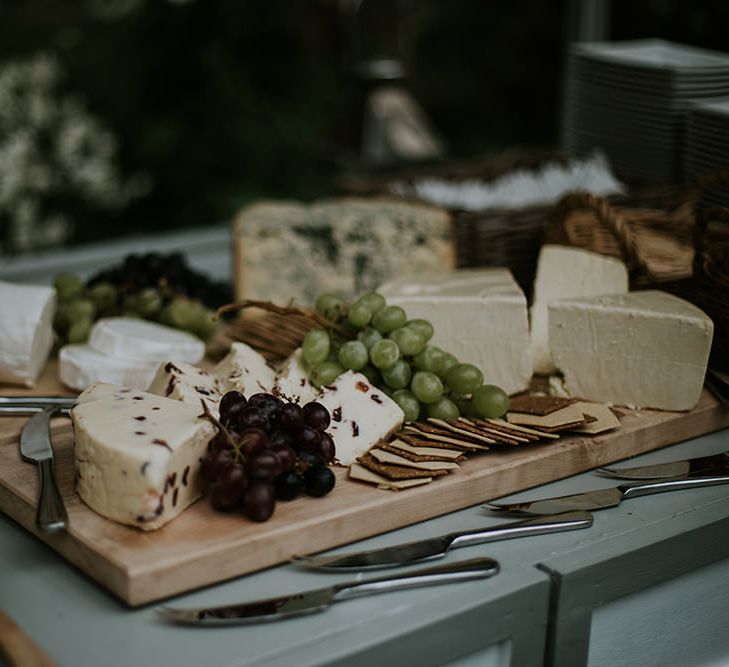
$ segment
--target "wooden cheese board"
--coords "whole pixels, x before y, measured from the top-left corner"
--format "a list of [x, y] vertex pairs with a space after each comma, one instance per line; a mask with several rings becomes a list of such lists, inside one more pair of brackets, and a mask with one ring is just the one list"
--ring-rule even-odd
[[[108, 521], [90, 510], [74, 492], [73, 434], [68, 418], [54, 419], [53, 436], [57, 478], [69, 515], [69, 530], [59, 534], [42, 534], [35, 527], [37, 476], [34, 466], [20, 459], [18, 441], [25, 418], [0, 417], [0, 509], [126, 603], [133, 607], [285, 562], [294, 554], [311, 554], [477, 504], [720, 429], [729, 427], [729, 410], [705, 390], [697, 407], [689, 413], [620, 410], [621, 427], [616, 431], [596, 436], [569, 436], [552, 442], [474, 455], [454, 473], [424, 486], [394, 493], [349, 480], [344, 469], [337, 470], [337, 485], [330, 495], [319, 499], [304, 497], [289, 503], [279, 502], [272, 520], [258, 525], [237, 515], [215, 513], [204, 498], [157, 532], [147, 533]], [[57, 383], [55, 367], [51, 363], [42, 380], [32, 392], [4, 386], [0, 393], [65, 393]]]

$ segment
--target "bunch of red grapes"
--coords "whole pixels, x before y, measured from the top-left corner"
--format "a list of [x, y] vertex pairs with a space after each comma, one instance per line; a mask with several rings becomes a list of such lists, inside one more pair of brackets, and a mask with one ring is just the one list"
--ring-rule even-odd
[[293, 500], [303, 491], [310, 496], [320, 497], [330, 493], [335, 483], [335, 476], [326, 464], [333, 461], [335, 454], [334, 441], [326, 431], [330, 423], [329, 411], [321, 404], [313, 401], [301, 406], [268, 393], [257, 393], [246, 399], [242, 392], [230, 391], [223, 396], [219, 406], [218, 432], [209, 444], [201, 466], [201, 476], [209, 491], [213, 506], [220, 511], [240, 510], [251, 520], [262, 522], [268, 520], [274, 512], [276, 500]]

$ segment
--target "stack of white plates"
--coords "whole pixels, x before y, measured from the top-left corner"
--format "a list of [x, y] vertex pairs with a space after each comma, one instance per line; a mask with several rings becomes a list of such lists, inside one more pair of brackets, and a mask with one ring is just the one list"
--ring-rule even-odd
[[571, 45], [563, 121], [563, 139], [565, 148], [578, 156], [599, 147], [605, 152], [617, 174], [624, 179], [642, 182], [674, 182], [680, 180], [683, 125], [693, 101], [729, 95], [729, 54], [714, 52], [656, 39], [621, 42], [579, 43]]
[[[720, 169], [729, 169], [729, 97], [708, 101], [696, 102], [692, 106], [688, 115], [683, 156], [683, 168], [685, 181], [691, 182], [702, 175]], [[729, 192], [724, 188], [707, 193], [706, 202], [712, 205], [729, 206]]]

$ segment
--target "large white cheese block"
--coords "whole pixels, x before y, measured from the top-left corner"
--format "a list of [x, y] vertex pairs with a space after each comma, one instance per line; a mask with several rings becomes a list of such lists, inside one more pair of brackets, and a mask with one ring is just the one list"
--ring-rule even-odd
[[245, 343], [239, 342], [234, 342], [225, 358], [219, 362], [213, 370], [213, 374], [219, 382], [223, 393], [234, 390], [239, 391], [247, 397], [253, 394], [261, 392], [270, 392], [275, 385], [275, 371], [268, 364], [263, 356]]
[[209, 421], [199, 418], [200, 409], [182, 402], [114, 385], [93, 385], [81, 395], [71, 413], [75, 437], [74, 451], [78, 494], [94, 511], [110, 519], [146, 530], [157, 529], [178, 515], [201, 495], [199, 467], [209, 441], [215, 433], [215, 428]]
[[557, 368], [564, 373], [566, 390], [571, 396], [611, 404], [679, 411], [692, 409], [699, 400], [706, 371], [713, 333], [713, 323], [705, 313], [691, 303], [662, 291], [638, 291], [625, 294], [559, 301], [549, 305], [549, 336], [551, 352]]
[[492, 268], [488, 269], [469, 269], [448, 273], [397, 279], [383, 285], [378, 289], [386, 298], [389, 304], [402, 306], [409, 319], [423, 318], [431, 322], [435, 331], [431, 343], [456, 356], [461, 362], [474, 364], [483, 371], [485, 383], [498, 385], [510, 395], [528, 388], [532, 373], [532, 367], [526, 298], [508, 269]]
[[628, 292], [628, 271], [622, 260], [577, 248], [555, 245], [544, 245], [540, 252], [534, 286], [533, 304], [530, 310], [532, 350], [534, 373], [549, 374], [556, 370], [549, 350], [547, 308], [549, 304], [560, 299], [589, 297], [613, 294], [622, 294]]
[[116, 317], [97, 320], [92, 328], [89, 338], [89, 345], [100, 353], [117, 358], [134, 359], [158, 362], [174, 359], [194, 364], [201, 360], [205, 353], [205, 344], [194, 335], [157, 323], [134, 318]]
[[117, 358], [98, 352], [86, 344], [70, 344], [62, 347], [59, 352], [59, 377], [64, 384], [73, 389], [82, 391], [92, 384], [100, 382], [118, 384], [134, 389], [145, 390], [149, 385], [156, 371], [158, 363], [154, 362], [122, 358]]
[[181, 401], [197, 407], [202, 411], [201, 400], [205, 402], [212, 412], [217, 415], [219, 401], [222, 395], [220, 385], [217, 378], [203, 369], [183, 362], [169, 361], [160, 364], [148, 390], [151, 393]]
[[309, 375], [304, 362], [302, 350], [298, 347], [284, 363], [277, 375], [273, 392], [280, 396], [303, 405], [315, 399], [319, 392], [309, 381]]
[[53, 322], [56, 306], [55, 289], [43, 286], [23, 285], [0, 281], [0, 383], [18, 384], [30, 387], [34, 385], [46, 362], [54, 341]]
[[311, 305], [321, 292], [334, 292], [345, 298], [352, 298], [401, 273], [431, 272], [455, 267], [456, 255], [449, 214], [439, 208], [389, 199], [367, 199], [349, 198], [322, 201], [309, 205], [289, 201], [257, 203], [245, 208], [236, 219], [233, 230], [235, 254], [235, 292], [238, 300], [253, 298], [286, 305], [292, 300], [303, 305]]
[[336, 461], [343, 465], [348, 465], [403, 424], [404, 414], [397, 404], [383, 392], [372, 385], [364, 375], [350, 370], [343, 374], [331, 385], [324, 387], [317, 400], [327, 408], [331, 416], [331, 423], [328, 431], [335, 443], [336, 451]]

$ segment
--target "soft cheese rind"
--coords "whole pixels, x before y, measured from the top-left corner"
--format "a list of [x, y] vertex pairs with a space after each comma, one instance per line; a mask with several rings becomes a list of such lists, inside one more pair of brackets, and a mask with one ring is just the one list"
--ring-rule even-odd
[[253, 394], [261, 392], [270, 392], [275, 385], [276, 380], [274, 371], [268, 364], [264, 357], [252, 348], [244, 343], [240, 342], [234, 342], [225, 358], [214, 368], [213, 374], [219, 382], [223, 393], [234, 390], [239, 391], [247, 397]]
[[217, 414], [218, 406], [221, 396], [221, 388], [217, 378], [203, 369], [183, 362], [171, 361], [159, 364], [156, 374], [147, 391], [151, 393], [187, 403], [201, 409], [201, 399], [205, 402], [214, 414]]
[[706, 371], [713, 333], [713, 323], [705, 313], [689, 302], [661, 291], [639, 291], [626, 294], [560, 301], [549, 305], [549, 336], [551, 352], [556, 365], [564, 373], [566, 390], [570, 395], [599, 402], [637, 407], [682, 411], [692, 409], [699, 400]]
[[382, 285], [378, 290], [386, 297], [389, 304], [402, 306], [410, 319], [423, 318], [433, 323], [435, 332], [431, 343], [454, 355], [462, 362], [474, 364], [482, 370], [486, 383], [500, 385], [509, 395], [528, 388], [532, 373], [531, 356], [526, 298], [507, 268], [469, 269], [449, 273], [398, 279]]
[[401, 426], [405, 415], [397, 404], [383, 392], [372, 385], [364, 375], [350, 370], [343, 374], [331, 385], [325, 387], [317, 400], [327, 408], [332, 420], [328, 431], [336, 445], [336, 461], [343, 465], [349, 465], [357, 458]]
[[52, 325], [56, 307], [56, 297], [54, 289], [42, 286], [11, 284], [0, 280], [0, 371], [0, 383], [17, 384], [32, 387], [43, 369], [53, 344], [54, 338]]
[[62, 347], [59, 352], [59, 376], [62, 382], [70, 388], [82, 391], [92, 384], [101, 382], [117, 384], [140, 390], [146, 389], [154, 375], [158, 363], [124, 358], [119, 359], [98, 352], [86, 344], [70, 344]]
[[79, 496], [96, 512], [110, 519], [146, 530], [157, 529], [178, 515], [202, 494], [198, 472], [201, 459], [215, 430], [211, 423], [198, 417], [200, 410], [186, 403], [114, 385], [93, 385], [82, 394], [71, 412], [75, 437], [74, 451]]
[[628, 289], [628, 272], [624, 263], [618, 259], [581, 249], [549, 244], [543, 246], [540, 252], [534, 286], [533, 304], [530, 310], [532, 353], [535, 373], [546, 374], [553, 373], [556, 369], [549, 350], [548, 331], [548, 314], [547, 310], [549, 303], [563, 299], [626, 293]]

